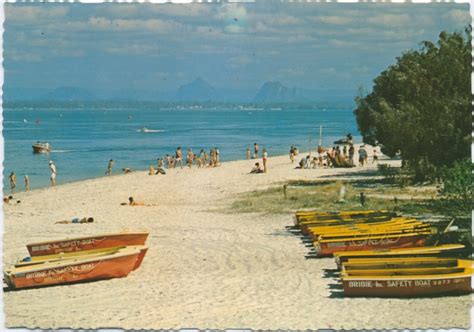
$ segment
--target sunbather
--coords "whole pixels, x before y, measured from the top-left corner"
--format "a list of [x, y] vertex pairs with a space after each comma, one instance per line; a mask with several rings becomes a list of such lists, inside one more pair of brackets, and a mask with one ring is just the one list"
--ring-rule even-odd
[[55, 224], [75, 224], [90, 223], [94, 222], [94, 218], [92, 217], [85, 217], [81, 219], [78, 218], [74, 218], [70, 220], [64, 220], [55, 222]]

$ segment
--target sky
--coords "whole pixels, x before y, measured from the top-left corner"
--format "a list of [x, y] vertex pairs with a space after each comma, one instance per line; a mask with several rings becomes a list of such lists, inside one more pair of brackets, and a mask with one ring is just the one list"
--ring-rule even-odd
[[256, 90], [266, 81], [278, 81], [290, 87], [325, 90], [356, 90], [360, 87], [370, 89], [372, 80], [406, 50], [418, 47], [420, 40], [435, 41], [442, 30], [461, 31], [471, 22], [468, 4], [446, 3], [413, 4], [387, 3], [295, 3], [260, 1], [256, 3], [129, 4], [109, 3], [98, 4], [30, 3], [5, 3], [4, 51], [5, 86], [9, 88], [52, 89], [63, 86], [70, 86], [102, 91], [144, 90], [149, 91], [174, 91], [180, 86], [201, 77], [216, 88], [235, 90]]

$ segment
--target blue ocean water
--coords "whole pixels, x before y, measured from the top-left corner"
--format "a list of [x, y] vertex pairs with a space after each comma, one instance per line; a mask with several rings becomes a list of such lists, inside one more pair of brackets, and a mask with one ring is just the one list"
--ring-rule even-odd
[[[150, 164], [156, 165], [156, 158], [173, 153], [177, 146], [182, 146], [184, 152], [191, 147], [196, 153], [202, 148], [208, 150], [212, 147], [219, 147], [222, 160], [226, 161], [246, 158], [246, 147], [252, 148], [254, 142], [258, 142], [261, 148], [267, 148], [270, 156], [288, 153], [290, 145], [297, 145], [302, 152], [308, 149], [309, 136], [313, 149], [319, 142], [319, 126], [323, 123], [323, 144], [329, 146], [336, 139], [342, 138], [349, 132], [353, 133], [356, 142], [360, 140], [352, 111], [348, 109], [305, 110], [185, 110], [135, 109], [86, 110], [42, 109], [16, 109], [4, 111], [3, 131], [5, 146], [4, 175], [4, 191], [9, 192], [8, 176], [12, 170], [17, 174], [17, 190], [23, 190], [23, 175], [29, 174], [32, 189], [49, 186], [49, 174], [48, 161], [53, 160], [58, 168], [57, 184], [78, 180], [103, 176], [109, 159], [115, 159], [114, 171], [118, 172], [123, 167], [129, 167], [133, 169], [147, 169]], [[47, 155], [32, 153], [32, 144], [39, 140], [49, 142], [53, 148], [53, 152]], [[143, 127], [162, 131], [146, 133], [138, 131]]]

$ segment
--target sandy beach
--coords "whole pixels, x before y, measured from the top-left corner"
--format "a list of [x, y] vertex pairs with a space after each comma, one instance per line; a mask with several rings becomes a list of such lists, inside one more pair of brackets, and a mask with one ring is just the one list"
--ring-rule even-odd
[[[305, 259], [308, 250], [297, 237], [285, 228], [293, 224], [292, 215], [244, 214], [226, 213], [226, 209], [240, 193], [276, 186], [287, 180], [310, 179], [376, 169], [373, 165], [348, 169], [316, 169], [294, 170], [300, 154], [292, 165], [287, 156], [271, 157], [269, 161], [269, 173], [248, 175], [255, 161], [249, 160], [227, 162], [216, 168], [172, 169], [166, 175], [148, 176], [146, 171], [76, 182], [17, 194], [22, 204], [4, 206], [4, 267], [27, 255], [25, 244], [30, 242], [127, 230], [145, 230], [151, 232], [147, 243], [150, 248], [140, 268], [125, 278], [62, 286], [6, 292], [4, 298], [7, 327], [48, 328], [83, 328], [118, 327], [128, 329], [229, 328], [276, 329], [308, 329], [329, 328], [333, 329], [454, 328], [469, 328], [470, 322], [471, 296], [414, 299], [346, 298], [333, 296], [331, 291], [338, 280], [325, 276], [325, 269], [335, 269], [334, 259]], [[61, 225], [54, 221], [92, 215], [97, 222], [90, 224]], [[120, 206], [129, 196], [158, 206], [140, 207]]]

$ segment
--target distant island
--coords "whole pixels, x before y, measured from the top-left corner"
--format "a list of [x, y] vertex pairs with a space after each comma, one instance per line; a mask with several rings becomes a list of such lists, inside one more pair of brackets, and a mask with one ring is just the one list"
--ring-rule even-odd
[[117, 102], [138, 105], [136, 104], [159, 103], [171, 107], [181, 104], [189, 106], [195, 104], [203, 107], [244, 105], [246, 107], [253, 105], [258, 105], [270, 108], [281, 107], [286, 105], [316, 108], [326, 108], [353, 107], [356, 91], [342, 89], [337, 91], [329, 89], [320, 89], [316, 90], [285, 86], [279, 81], [265, 81], [258, 90], [248, 89], [226, 89], [216, 88], [203, 78], [199, 77], [191, 82], [182, 85], [175, 91], [147, 91], [128, 89], [112, 91], [93, 90], [79, 87], [65, 86], [53, 89], [37, 88], [25, 88], [4, 86], [4, 101], [6, 107], [15, 108], [20, 105], [40, 104], [45, 106], [50, 105], [58, 106], [63, 105], [99, 105], [105, 102], [108, 104]]

